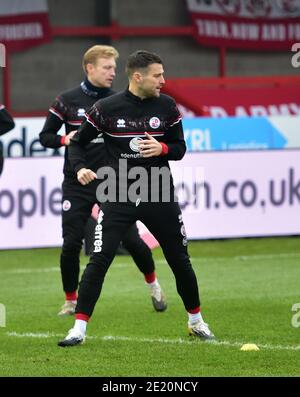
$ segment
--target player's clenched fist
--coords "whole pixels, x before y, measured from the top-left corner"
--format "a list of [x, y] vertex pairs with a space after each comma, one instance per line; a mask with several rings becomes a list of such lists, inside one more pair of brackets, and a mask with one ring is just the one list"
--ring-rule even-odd
[[86, 185], [97, 178], [97, 174], [91, 170], [90, 169], [82, 168], [77, 173], [77, 178], [79, 182], [83, 185]]

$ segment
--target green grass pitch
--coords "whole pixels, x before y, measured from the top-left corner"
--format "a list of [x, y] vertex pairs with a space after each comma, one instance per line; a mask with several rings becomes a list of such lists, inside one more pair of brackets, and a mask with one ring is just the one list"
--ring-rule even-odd
[[[182, 303], [176, 291], [174, 278], [159, 248], [153, 251], [157, 266], [157, 275], [168, 299], [168, 310], [163, 313], [156, 313], [152, 306], [148, 289], [141, 275], [129, 256], [118, 256], [112, 264], [105, 281], [102, 294], [88, 327], [88, 337], [84, 345], [71, 348], [58, 348], [57, 343], [73, 325], [73, 317], [60, 318], [56, 315], [64, 299], [62, 291], [58, 262], [60, 249], [41, 249], [0, 252], [0, 300], [2, 311], [2, 321], [0, 329], [0, 376], [8, 377], [13, 376], [52, 376], [153, 377], [250, 376], [300, 376], [299, 344], [300, 328], [292, 325], [292, 318], [298, 314], [292, 311], [293, 304], [300, 303], [300, 250], [299, 237], [285, 238], [245, 239], [235, 240], [190, 242], [189, 251], [199, 283], [203, 316], [217, 337], [217, 343], [204, 343], [187, 335], [187, 317]], [[244, 343], [256, 343], [260, 351], [239, 351]], [[89, 259], [81, 257], [82, 269]], [[294, 323], [300, 326], [300, 316], [294, 318]], [[6, 312], [6, 324], [3, 317], [4, 308]]]

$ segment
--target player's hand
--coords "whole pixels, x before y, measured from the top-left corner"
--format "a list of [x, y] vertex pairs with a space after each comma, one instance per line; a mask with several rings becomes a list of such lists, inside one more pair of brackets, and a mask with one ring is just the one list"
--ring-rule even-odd
[[97, 174], [91, 170], [90, 169], [82, 168], [77, 173], [77, 178], [79, 182], [83, 185], [86, 185], [97, 178]]
[[160, 142], [158, 141], [152, 136], [146, 132], [145, 133], [146, 139], [142, 140], [139, 144], [140, 152], [144, 158], [146, 158], [158, 156], [162, 153], [162, 146]]
[[74, 136], [77, 131], [75, 129], [73, 132], [72, 130], [69, 134], [68, 133], [65, 137], [64, 145], [67, 146], [71, 145], [70, 144], [70, 141], [73, 136]]

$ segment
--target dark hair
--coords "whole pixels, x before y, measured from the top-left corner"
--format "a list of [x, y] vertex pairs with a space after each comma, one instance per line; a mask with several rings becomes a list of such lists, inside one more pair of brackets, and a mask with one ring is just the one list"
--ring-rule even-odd
[[126, 66], [126, 72], [128, 76], [128, 77], [132, 76], [133, 72], [139, 69], [144, 69], [146, 68], [150, 65], [155, 63], [162, 64], [163, 64], [162, 60], [161, 59], [157, 54], [144, 50], [138, 50], [130, 55], [128, 58]]

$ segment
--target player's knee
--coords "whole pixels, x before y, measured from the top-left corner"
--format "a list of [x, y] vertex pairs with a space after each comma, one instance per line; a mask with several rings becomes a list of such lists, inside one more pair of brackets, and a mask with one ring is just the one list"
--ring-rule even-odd
[[83, 279], [87, 279], [86, 278], [92, 282], [93, 279], [96, 283], [102, 283], [109, 267], [110, 266], [102, 261], [100, 261], [100, 262], [96, 260], [96, 262], [94, 257], [92, 257], [90, 262], [87, 266], [85, 270], [83, 275]]
[[143, 254], [147, 253], [149, 250], [149, 249], [145, 242], [140, 238], [127, 238], [122, 241], [123, 246], [131, 253], [132, 252], [140, 252]]
[[70, 256], [79, 255], [80, 253], [80, 252], [82, 245], [81, 241], [74, 241], [67, 239], [65, 239], [63, 243], [62, 250], [62, 254], [67, 256], [72, 255]]
[[185, 272], [190, 270], [191, 269], [192, 269], [191, 263], [189, 257], [189, 256], [184, 253], [176, 253], [178, 254], [171, 253], [170, 255], [166, 255], [166, 257], [168, 261], [172, 268], [176, 268], [179, 271]]

